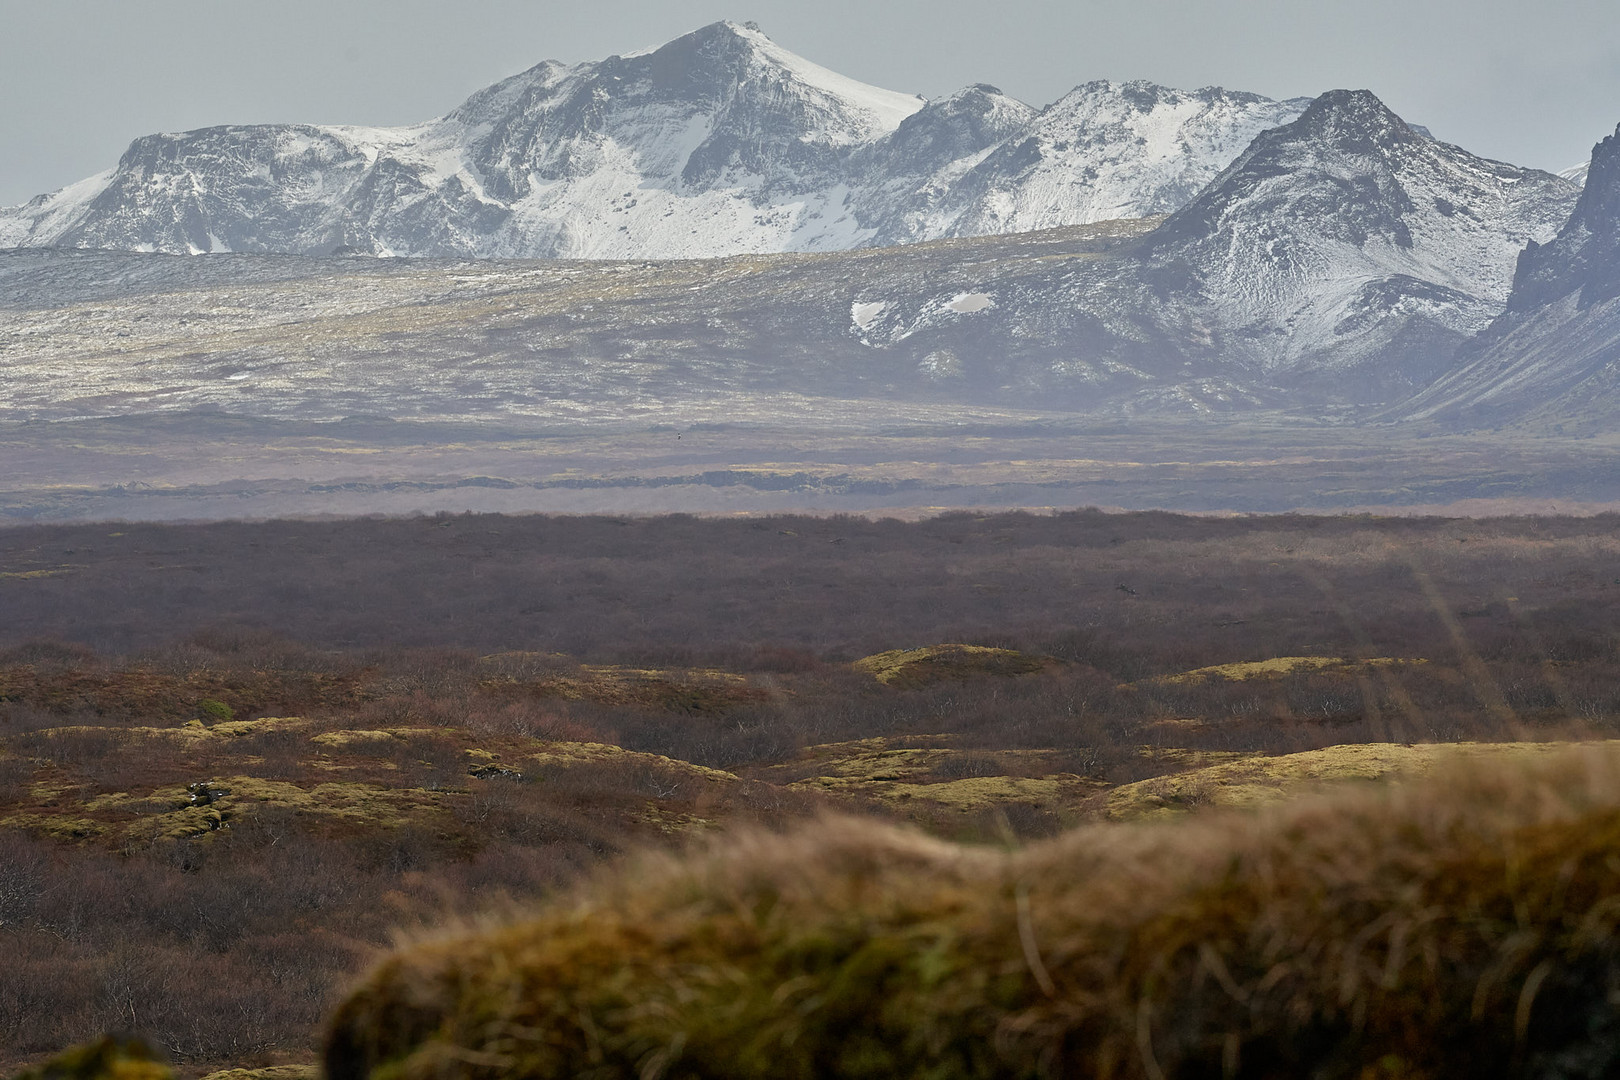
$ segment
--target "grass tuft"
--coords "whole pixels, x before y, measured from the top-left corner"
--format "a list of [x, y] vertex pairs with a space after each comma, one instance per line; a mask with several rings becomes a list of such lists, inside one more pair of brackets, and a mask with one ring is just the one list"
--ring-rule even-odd
[[93, 1042], [71, 1048], [36, 1067], [21, 1072], [13, 1080], [173, 1080], [173, 1072], [147, 1043], [137, 1038], [106, 1036]]
[[785, 836], [756, 832], [730, 836], [693, 856], [645, 855], [526, 920], [421, 942], [382, 961], [335, 1012], [325, 1052], [328, 1080], [583, 1077], [933, 1078], [1088, 1077], [1606, 1077], [1620, 1068], [1620, 752], [1592, 747], [1516, 760], [1464, 758], [1404, 784], [1347, 790], [1249, 815], [1193, 817], [1176, 828], [1096, 825], [1014, 853], [957, 846], [869, 823], [835, 818]]

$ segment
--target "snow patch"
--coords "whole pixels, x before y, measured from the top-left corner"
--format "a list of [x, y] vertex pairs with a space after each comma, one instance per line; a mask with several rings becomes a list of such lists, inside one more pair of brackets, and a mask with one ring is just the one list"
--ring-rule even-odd
[[952, 350], [937, 350], [926, 355], [918, 365], [919, 373], [928, 378], [938, 380], [959, 377], [964, 373], [964, 366], [960, 357]]
[[854, 324], [859, 330], [865, 331], [879, 318], [888, 305], [886, 302], [855, 302], [851, 308], [851, 317]]
[[978, 312], [995, 306], [991, 296], [984, 293], [975, 292], [969, 293], [965, 292], [956, 295], [946, 306], [949, 310], [962, 314], [969, 314]]
[[749, 27], [730, 24], [736, 32], [749, 38], [758, 51], [802, 82], [856, 105], [871, 115], [881, 130], [892, 131], [905, 119], [920, 110], [927, 102], [915, 96], [879, 88], [847, 77], [820, 66], [777, 45], [760, 31]]

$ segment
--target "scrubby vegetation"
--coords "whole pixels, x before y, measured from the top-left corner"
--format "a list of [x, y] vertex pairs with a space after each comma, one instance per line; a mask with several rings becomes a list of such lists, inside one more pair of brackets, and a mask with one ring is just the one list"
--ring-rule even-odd
[[925, 849], [955, 866], [1081, 827], [1089, 845], [1155, 847], [1129, 821], [1203, 817], [1277, 804], [1302, 791], [1425, 774], [1460, 759], [1540, 760], [1563, 744], [1620, 736], [1620, 539], [1615, 520], [1208, 519], [1087, 513], [946, 517], [913, 524], [853, 519], [746, 520], [451, 517], [419, 520], [0, 529], [0, 995], [0, 1073], [108, 1031], [139, 1030], [189, 1079], [225, 1066], [290, 1067], [313, 1061], [318, 1027], [344, 985], [404, 928], [544, 902], [607, 861], [644, 849], [679, 850], [722, 829], [786, 829], [824, 814], [856, 815], [838, 837], [900, 823], [969, 848], [936, 848], [883, 831], [874, 851]]

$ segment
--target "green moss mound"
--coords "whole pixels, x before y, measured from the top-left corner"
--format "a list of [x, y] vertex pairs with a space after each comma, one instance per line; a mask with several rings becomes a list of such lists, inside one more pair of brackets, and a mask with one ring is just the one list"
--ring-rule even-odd
[[328, 1080], [575, 1077], [834, 1078], [1532, 1077], [1565, 1080], [1620, 1076], [1620, 753], [1600, 746], [1514, 760], [1463, 759], [1403, 784], [1348, 790], [1251, 814], [1196, 817], [1174, 826], [1100, 824], [1015, 853], [959, 847], [865, 822], [831, 819], [788, 836], [755, 833], [731, 837], [692, 857], [645, 856], [525, 921], [419, 944], [385, 959], [334, 1013], [325, 1054]]
[[228, 722], [235, 720], [234, 711], [230, 705], [216, 699], [204, 699], [198, 703], [198, 710], [213, 721]]
[[13, 1080], [174, 1080], [174, 1073], [145, 1042], [137, 1038], [108, 1036], [93, 1042], [72, 1048], [36, 1067], [18, 1074]]

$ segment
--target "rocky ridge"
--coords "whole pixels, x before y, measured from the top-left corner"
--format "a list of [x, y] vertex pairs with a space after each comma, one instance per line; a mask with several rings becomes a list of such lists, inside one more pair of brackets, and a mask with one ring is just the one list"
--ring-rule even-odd
[[722, 21], [652, 50], [573, 66], [547, 62], [481, 91], [444, 117], [405, 129], [301, 125], [231, 126], [137, 138], [114, 169], [0, 214], [0, 246], [55, 246], [170, 252], [362, 253], [421, 256], [626, 258], [709, 257], [753, 252], [818, 251], [1053, 227], [1167, 212], [1184, 202], [1262, 130], [1292, 118], [1304, 105], [1215, 89], [1187, 92], [1141, 83], [1089, 83], [1041, 112], [980, 84], [934, 103], [855, 82], [783, 50], [753, 26]]
[[1519, 258], [1505, 312], [1463, 352], [1460, 364], [1414, 398], [1398, 415], [1479, 424], [1526, 422], [1555, 428], [1570, 422], [1581, 428], [1612, 428], [1616, 407], [1620, 405], [1620, 131], [1595, 146], [1583, 190], [1567, 222], [1551, 242], [1529, 244]]

